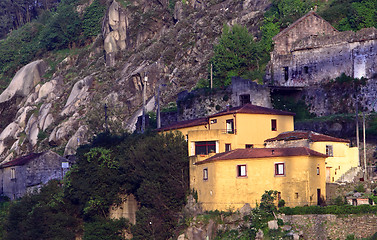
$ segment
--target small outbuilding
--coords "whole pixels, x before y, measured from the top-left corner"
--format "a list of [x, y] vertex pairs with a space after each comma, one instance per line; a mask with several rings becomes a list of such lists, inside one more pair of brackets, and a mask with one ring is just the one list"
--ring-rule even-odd
[[54, 179], [61, 180], [68, 170], [71, 164], [69, 160], [51, 151], [39, 153], [32, 153], [15, 159], [0, 165], [1, 173], [1, 194], [6, 196], [13, 200], [21, 197], [28, 193], [39, 189], [41, 186]]

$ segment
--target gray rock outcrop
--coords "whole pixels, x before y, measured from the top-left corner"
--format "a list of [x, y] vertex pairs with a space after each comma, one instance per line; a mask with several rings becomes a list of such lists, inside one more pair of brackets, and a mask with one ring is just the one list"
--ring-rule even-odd
[[28, 64], [20, 69], [16, 74], [7, 88], [3, 92], [0, 96], [0, 103], [10, 100], [13, 96], [19, 96], [23, 97], [27, 96], [31, 91], [41, 80], [41, 78], [47, 68], [46, 63], [42, 60], [38, 60]]

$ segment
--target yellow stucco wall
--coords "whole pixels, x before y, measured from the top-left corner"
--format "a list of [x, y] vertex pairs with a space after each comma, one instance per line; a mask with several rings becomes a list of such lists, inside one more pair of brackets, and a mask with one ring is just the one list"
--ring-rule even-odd
[[[231, 149], [244, 148], [246, 144], [251, 144], [256, 148], [264, 147], [264, 139], [275, 137], [279, 134], [286, 131], [293, 131], [294, 125], [293, 116], [283, 115], [252, 114], [251, 114], [236, 113], [238, 114], [232, 114], [209, 118], [210, 126], [206, 129], [187, 130], [189, 143], [189, 155], [191, 156], [195, 154], [194, 143], [198, 141], [217, 141], [217, 152], [225, 152], [225, 144], [231, 144]], [[234, 133], [227, 133], [226, 128], [226, 121], [232, 119], [233, 119], [235, 129]], [[277, 131], [271, 131], [271, 119], [276, 119], [277, 123]], [[211, 123], [214, 119], [217, 123]]]
[[[253, 206], [260, 202], [261, 197], [265, 190], [276, 190], [281, 193], [281, 198], [286, 201], [286, 206], [317, 205], [317, 189], [320, 189], [322, 195], [326, 198], [325, 183], [325, 159], [320, 157], [297, 156], [291, 157], [280, 157], [241, 159], [217, 161], [198, 165], [192, 165], [196, 158], [191, 156], [190, 173], [190, 187], [198, 191], [198, 200], [202, 205], [204, 210], [235, 210], [240, 209], [246, 202]], [[285, 176], [275, 176], [275, 163], [285, 162]], [[243, 165], [244, 163], [247, 167], [247, 177], [237, 177], [237, 165]], [[203, 169], [208, 168], [208, 180], [203, 180]], [[319, 167], [320, 175], [317, 175], [317, 167]]]
[[206, 130], [208, 125], [197, 125], [199, 126], [195, 126], [179, 128], [173, 130], [169, 130], [161, 132], [159, 133], [173, 132], [178, 131], [182, 133], [182, 134], [186, 139], [186, 135], [187, 136], [189, 131]]
[[326, 160], [327, 175], [327, 182], [334, 182], [338, 180], [349, 170], [354, 167], [358, 167], [359, 163], [359, 159], [358, 157], [359, 153], [357, 147], [349, 147], [349, 143], [339, 142], [312, 142], [310, 148], [313, 150], [317, 151], [321, 153], [326, 154], [326, 145], [330, 145], [333, 146], [333, 157], [329, 156]]
[[[234, 142], [235, 146], [233, 149], [240, 148], [245, 148], [245, 144], [253, 144], [256, 148], [264, 146], [264, 140], [274, 137], [283, 132], [290, 131], [294, 131], [294, 125], [293, 116], [287, 115], [279, 115], [257, 114], [236, 113], [238, 114], [232, 114], [215, 117], [210, 117], [209, 122], [215, 119], [218, 121], [214, 124], [210, 124], [210, 130], [219, 129], [225, 132], [226, 128], [226, 120], [233, 119], [234, 122], [236, 141]], [[271, 119], [276, 119], [277, 123], [277, 130], [272, 132], [271, 127]]]

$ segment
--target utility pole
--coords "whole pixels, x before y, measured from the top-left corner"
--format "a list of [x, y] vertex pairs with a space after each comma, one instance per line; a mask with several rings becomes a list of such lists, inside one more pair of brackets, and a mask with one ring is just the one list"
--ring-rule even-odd
[[156, 115], [157, 121], [157, 129], [161, 128], [161, 121], [160, 106], [160, 86], [161, 86], [160, 84], [158, 88], [157, 101], [157, 117]]
[[105, 103], [104, 107], [105, 115], [105, 126], [106, 132], [108, 132], [108, 128], [107, 119], [108, 119], [107, 112], [108, 107], [106, 103]]
[[367, 180], [368, 178], [367, 168], [366, 153], [366, 134], [365, 127], [366, 129], [365, 122], [365, 112], [363, 112], [363, 136], [364, 156], [364, 180]]
[[143, 92], [143, 105], [142, 122], [142, 127], [141, 131], [143, 134], [145, 130], [146, 120], [145, 118], [146, 114], [146, 88], [148, 80], [148, 77], [146, 76], [144, 77]]
[[210, 75], [210, 87], [212, 91], [213, 85], [213, 65], [211, 62]]
[[[356, 102], [356, 142], [358, 151], [360, 150], [360, 146], [359, 133], [359, 122], [358, 113], [359, 115], [358, 110], [358, 102]], [[361, 167], [360, 154], [358, 154], [359, 163], [359, 167], [360, 165]]]

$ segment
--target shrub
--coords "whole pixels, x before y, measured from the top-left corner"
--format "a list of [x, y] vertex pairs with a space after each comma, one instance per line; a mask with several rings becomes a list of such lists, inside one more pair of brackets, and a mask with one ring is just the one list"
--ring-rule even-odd
[[356, 186], [354, 190], [356, 192], [361, 192], [359, 193], [365, 192], [365, 189], [363, 184], [360, 184]]
[[86, 10], [83, 17], [82, 23], [82, 27], [83, 33], [86, 39], [87, 38], [94, 37], [101, 33], [101, 21], [104, 15], [105, 11], [105, 6], [101, 5], [99, 1], [100, 0], [95, 0]]

